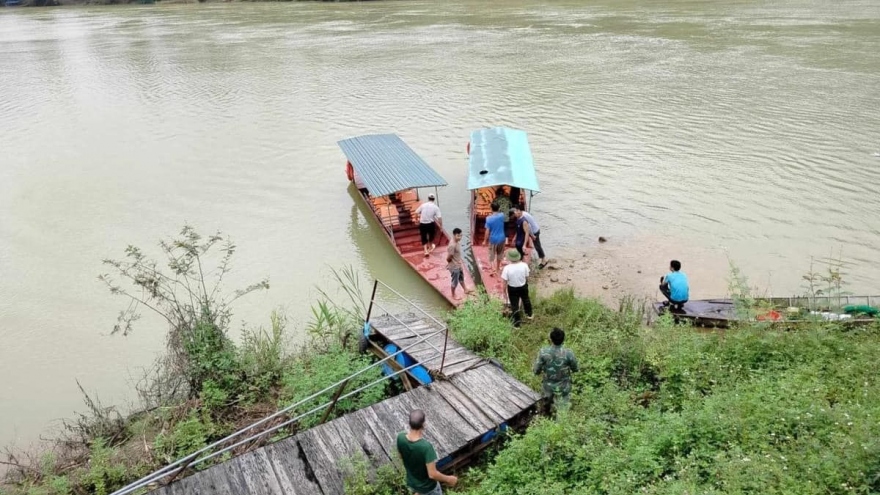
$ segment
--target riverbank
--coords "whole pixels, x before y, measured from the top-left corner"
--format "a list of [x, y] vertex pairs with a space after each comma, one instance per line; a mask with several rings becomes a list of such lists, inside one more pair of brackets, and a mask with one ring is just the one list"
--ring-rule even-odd
[[[875, 357], [880, 350], [880, 325], [849, 331], [828, 322], [790, 332], [752, 323], [724, 333], [701, 333], [663, 318], [646, 328], [642, 306], [625, 302], [615, 311], [596, 299], [578, 298], [570, 288], [536, 298], [534, 320], [515, 330], [500, 315], [500, 304], [482, 298], [448, 315], [454, 338], [481, 355], [499, 360], [509, 374], [539, 390], [541, 381], [531, 371], [532, 361], [554, 326], [567, 330], [566, 344], [580, 359], [581, 371], [576, 374], [571, 409], [554, 420], [539, 418], [525, 431], [484, 456], [481, 464], [458, 473], [462, 483], [450, 493], [669, 493], [864, 493], [879, 488], [875, 459], [880, 452], [880, 427], [874, 419], [880, 412], [880, 394]], [[314, 326], [310, 346], [295, 354], [278, 354], [285, 332], [284, 319], [276, 315], [271, 329], [246, 338], [237, 356], [255, 370], [247, 382], [261, 392], [244, 401], [220, 400], [207, 394], [124, 418], [108, 416], [106, 408], [95, 408], [95, 417], [79, 422], [82, 443], [90, 445], [70, 468], [54, 449], [31, 458], [37, 462], [17, 471], [17, 481], [0, 489], [4, 495], [108, 493], [154, 468], [184, 456], [231, 431], [363, 366], [367, 361], [348, 345], [353, 341], [327, 326]], [[385, 470], [378, 481], [350, 478], [347, 492], [365, 495], [404, 493], [400, 478]], [[336, 408], [340, 414], [382, 399], [386, 390]]]

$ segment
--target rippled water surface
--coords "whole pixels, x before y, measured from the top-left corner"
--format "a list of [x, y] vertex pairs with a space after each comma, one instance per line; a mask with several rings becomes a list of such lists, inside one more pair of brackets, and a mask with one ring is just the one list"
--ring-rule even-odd
[[[528, 130], [543, 190], [533, 203], [548, 251], [592, 250], [599, 234], [616, 240], [660, 239], [686, 262], [691, 248], [723, 250], [746, 272], [770, 280], [775, 293], [797, 293], [811, 257], [840, 256], [849, 261], [849, 291], [877, 293], [880, 267], [880, 3], [873, 0], [689, 1], [510, 1], [448, 0], [335, 4], [243, 4], [0, 10], [0, 442], [31, 440], [57, 418], [68, 416], [80, 405], [75, 379], [110, 404], [131, 400], [130, 384], [162, 348], [162, 323], [147, 317], [127, 339], [107, 335], [123, 302], [108, 295], [96, 280], [102, 258], [120, 255], [127, 244], [150, 246], [188, 222], [206, 232], [222, 229], [239, 244], [231, 288], [269, 275], [273, 289], [237, 305], [237, 319], [265, 325], [272, 307], [286, 308], [297, 326], [306, 319], [315, 284], [326, 284], [330, 266], [354, 265], [367, 275], [381, 277], [430, 307], [441, 308], [438, 298], [397, 260], [354, 203], [343, 174], [344, 160], [334, 141], [354, 134], [396, 131], [450, 181], [440, 198], [448, 226], [467, 224], [464, 147], [470, 130], [492, 124]], [[693, 295], [716, 296], [717, 281], [697, 281]]]

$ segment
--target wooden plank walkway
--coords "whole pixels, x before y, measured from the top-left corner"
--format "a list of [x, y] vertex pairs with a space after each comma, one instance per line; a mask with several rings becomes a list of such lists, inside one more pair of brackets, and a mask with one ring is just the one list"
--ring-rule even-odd
[[[397, 456], [395, 447], [397, 434], [406, 429], [410, 410], [423, 409], [427, 416], [425, 436], [435, 447], [441, 464], [475, 443], [484, 435], [533, 407], [541, 396], [505, 373], [501, 369], [472, 353], [450, 338], [446, 344], [447, 352], [443, 373], [446, 378], [388, 399], [196, 473], [152, 492], [157, 495], [329, 495], [343, 494], [346, 460], [362, 456], [374, 468], [392, 461]], [[420, 337], [441, 329], [429, 319], [407, 315], [399, 317], [384, 316], [371, 319], [373, 331], [402, 348], [417, 342]], [[431, 370], [439, 370], [445, 334], [441, 332], [414, 346], [406, 352]]]

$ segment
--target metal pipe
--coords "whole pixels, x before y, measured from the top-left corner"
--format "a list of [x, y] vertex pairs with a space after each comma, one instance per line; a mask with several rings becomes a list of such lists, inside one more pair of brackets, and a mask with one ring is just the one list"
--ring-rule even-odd
[[383, 282], [377, 280], [377, 282], [390, 291], [417, 309], [421, 313], [439, 325], [445, 327], [445, 325], [433, 316], [426, 312], [416, 305], [411, 301], [401, 294]]
[[[400, 324], [404, 326], [408, 330], [416, 337], [420, 337], [422, 335], [412, 329], [395, 315], [389, 315], [394, 319]], [[429, 341], [424, 341], [429, 345], [434, 348], [434, 349], [438, 354], [443, 352], [437, 347]], [[388, 313], [388, 310], [382, 307], [380, 304], [376, 303], [377, 307]], [[442, 329], [439, 331], [443, 331]], [[445, 326], [442, 327], [445, 328]]]

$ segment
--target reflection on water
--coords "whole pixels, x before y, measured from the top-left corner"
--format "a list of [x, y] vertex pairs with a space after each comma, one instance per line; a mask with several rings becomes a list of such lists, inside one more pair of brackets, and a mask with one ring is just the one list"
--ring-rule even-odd
[[[128, 243], [149, 248], [188, 222], [203, 232], [225, 231], [238, 245], [230, 289], [269, 275], [272, 290], [243, 299], [235, 308], [237, 320], [266, 325], [271, 308], [285, 307], [293, 325], [304, 326], [317, 285], [329, 284], [329, 268], [350, 264], [439, 311], [439, 298], [399, 259], [347, 188], [338, 139], [365, 133], [396, 132], [449, 181], [440, 201], [447, 228], [468, 226], [465, 145], [471, 129], [499, 124], [527, 130], [543, 190], [532, 203], [549, 256], [595, 255], [613, 275], [623, 269], [605, 251], [634, 244], [661, 260], [678, 257], [688, 266], [720, 256], [687, 259], [688, 253], [727, 253], [745, 273], [769, 282], [776, 293], [798, 292], [811, 258], [839, 252], [849, 261], [849, 291], [876, 293], [880, 270], [880, 205], [877, 130], [880, 124], [880, 3], [873, 0], [788, 0], [776, 2], [510, 0], [502, 2], [417, 0], [409, 2], [232, 4], [5, 10], [0, 15], [0, 82], [0, 130], [0, 377], [0, 407], [0, 441], [34, 438], [52, 419], [67, 416], [80, 404], [74, 378], [109, 404], [131, 400], [129, 380], [163, 348], [164, 325], [146, 318], [128, 339], [107, 336], [120, 304], [95, 281], [103, 258], [118, 256]], [[603, 249], [595, 241], [599, 235], [613, 240]], [[727, 269], [702, 268], [707, 278]], [[660, 239], [653, 248], [633, 239]], [[702, 284], [714, 296], [721, 283]]]

